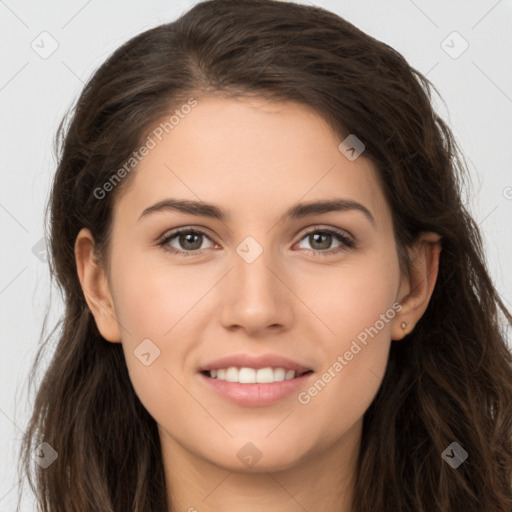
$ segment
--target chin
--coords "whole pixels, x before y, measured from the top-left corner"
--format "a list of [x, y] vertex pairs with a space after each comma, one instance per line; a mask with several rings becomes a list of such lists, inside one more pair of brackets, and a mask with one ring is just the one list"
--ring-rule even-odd
[[[269, 442], [262, 439], [261, 442], [255, 441], [234, 441], [235, 447], [232, 448], [225, 445], [223, 452], [218, 454], [218, 457], [211, 453], [207, 458], [210, 463], [221, 468], [232, 472], [252, 474], [257, 473], [277, 472], [287, 470], [302, 463], [307, 454], [296, 452], [297, 442], [288, 448], [281, 441], [279, 449]], [[232, 456], [233, 451], [235, 456]]]

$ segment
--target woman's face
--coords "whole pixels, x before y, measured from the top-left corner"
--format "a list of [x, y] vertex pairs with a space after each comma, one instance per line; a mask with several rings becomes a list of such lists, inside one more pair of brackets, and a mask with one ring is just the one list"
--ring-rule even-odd
[[[339, 150], [340, 140], [321, 117], [301, 104], [290, 103], [275, 104], [262, 100], [236, 100], [204, 97], [159, 141], [142, 160], [129, 186], [115, 203], [111, 247], [111, 272], [108, 282], [120, 336], [104, 336], [111, 341], [121, 341], [133, 386], [140, 400], [158, 424], [164, 452], [175, 461], [184, 453], [230, 470], [287, 469], [331, 449], [353, 446], [359, 435], [363, 415], [374, 398], [385, 372], [391, 340], [399, 332], [401, 281], [390, 212], [372, 163], [363, 155]], [[203, 373], [205, 369], [224, 370], [230, 367], [245, 367], [241, 372], [231, 369], [215, 380]], [[198, 203], [187, 212], [171, 206], [171, 201]], [[313, 203], [338, 202], [339, 208], [306, 208]], [[248, 380], [279, 380], [265, 383], [234, 383], [221, 378]], [[97, 321], [102, 333], [112, 317]], [[294, 374], [273, 369], [296, 370], [295, 379], [281, 380]], [[172, 236], [178, 227], [193, 233]], [[304, 368], [311, 371], [298, 378]]]

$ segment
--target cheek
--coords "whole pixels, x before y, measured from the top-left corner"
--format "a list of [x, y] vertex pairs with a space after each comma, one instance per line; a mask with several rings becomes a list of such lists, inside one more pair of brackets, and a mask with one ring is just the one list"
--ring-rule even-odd
[[117, 318], [122, 326], [122, 341], [126, 362], [135, 391], [146, 407], [156, 414], [163, 403], [161, 397], [181, 397], [182, 391], [179, 384], [189, 352], [200, 342], [203, 329], [203, 322], [209, 319], [202, 300], [218, 279], [211, 269], [200, 272], [192, 266], [187, 267], [169, 263], [164, 257], [156, 258], [133, 251], [128, 256], [116, 259], [114, 253], [112, 257], [116, 264], [112, 269], [113, 293]]
[[135, 251], [118, 262], [113, 270], [114, 292], [114, 299], [116, 306], [116, 315], [125, 328], [123, 341], [136, 341], [140, 338], [152, 338], [159, 340], [168, 336], [170, 331], [184, 318], [187, 313], [206, 291], [209, 280], [199, 277], [197, 272], [169, 263], [164, 257], [156, 258]]
[[325, 365], [318, 373], [318, 379], [298, 397], [301, 404], [316, 413], [312, 416], [336, 419], [346, 427], [353, 420], [362, 416], [377, 392], [386, 368], [391, 340], [391, 324], [400, 308], [395, 299], [399, 276], [398, 262], [394, 253], [390, 252], [368, 258], [359, 265], [348, 265], [324, 280], [314, 280], [325, 292], [317, 295], [311, 308], [315, 311], [329, 330], [322, 335]]
[[[399, 271], [398, 262], [395, 252], [387, 250], [369, 253], [361, 257], [355, 257], [334, 269], [332, 266], [309, 273], [308, 277], [301, 279], [298, 294], [325, 326], [325, 340], [331, 340], [333, 345], [339, 348], [341, 344], [354, 338], [366, 328], [374, 325], [377, 320], [391, 308], [396, 299], [399, 280]], [[385, 321], [383, 327], [379, 321], [379, 326], [384, 335], [389, 335], [390, 323]], [[395, 310], [388, 312], [387, 317], [393, 317]]]
[[179, 383], [183, 381], [182, 376], [182, 367], [190, 347], [182, 330], [187, 320], [187, 312], [198, 299], [195, 293], [191, 293], [190, 282], [188, 288], [183, 281], [183, 277], [177, 278], [179, 273], [140, 263], [135, 255], [116, 268], [117, 277], [115, 291], [116, 312], [119, 322], [123, 325], [122, 344], [126, 363], [134, 390], [143, 405], [153, 418], [164, 423], [171, 408], [190, 399]]

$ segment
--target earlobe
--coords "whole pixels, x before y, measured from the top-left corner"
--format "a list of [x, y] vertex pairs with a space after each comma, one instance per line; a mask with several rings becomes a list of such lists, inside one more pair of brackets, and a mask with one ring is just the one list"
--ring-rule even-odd
[[94, 250], [95, 245], [93, 236], [88, 228], [83, 228], [79, 233], [75, 241], [75, 256], [77, 271], [79, 279], [85, 299], [94, 318], [98, 329], [103, 338], [111, 342], [121, 342], [121, 334], [114, 307], [114, 303], [106, 275], [104, 269], [100, 266], [96, 260]]
[[400, 313], [396, 318], [392, 326], [391, 338], [396, 341], [401, 339], [411, 332], [426, 310], [433, 292], [437, 278], [441, 250], [440, 235], [433, 232], [421, 232], [411, 249], [411, 273], [409, 282], [405, 293], [401, 285], [399, 292], [399, 301], [402, 306]]

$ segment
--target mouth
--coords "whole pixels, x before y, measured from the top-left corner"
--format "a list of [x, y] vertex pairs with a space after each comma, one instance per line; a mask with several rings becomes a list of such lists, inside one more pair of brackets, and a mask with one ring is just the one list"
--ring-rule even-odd
[[298, 370], [288, 369], [281, 367], [265, 367], [261, 368], [243, 367], [235, 367], [231, 367], [200, 371], [202, 374], [211, 379], [233, 383], [248, 384], [268, 384], [296, 379], [308, 374], [313, 373], [313, 370]]
[[279, 367], [264, 367], [260, 368], [244, 367], [229, 367], [204, 370], [197, 373], [203, 384], [216, 395], [239, 406], [246, 407], [263, 407], [273, 405], [296, 395], [304, 388], [311, 384], [314, 374], [313, 370], [300, 368], [294, 369]]
[[270, 405], [289, 398], [309, 384], [314, 377], [314, 369], [283, 355], [274, 353], [254, 354], [240, 352], [206, 363], [198, 368], [198, 374], [206, 388], [212, 391], [219, 396], [240, 406], [251, 407], [261, 407]]

